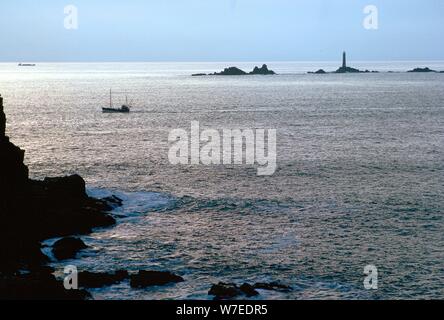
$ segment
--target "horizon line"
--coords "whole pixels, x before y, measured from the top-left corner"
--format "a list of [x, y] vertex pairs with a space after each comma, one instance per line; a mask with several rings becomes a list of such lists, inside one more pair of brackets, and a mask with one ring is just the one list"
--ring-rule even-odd
[[[108, 60], [40, 60], [0, 60], [0, 63], [224, 63], [228, 62], [247, 63], [257, 63], [261, 61], [269, 61], [260, 63], [278, 63], [305, 62], [314, 62], [318, 63], [327, 62], [337, 62], [340, 60], [333, 60]], [[444, 62], [444, 58], [440, 59], [405, 59], [383, 60], [358, 60], [348, 59], [349, 62]]]

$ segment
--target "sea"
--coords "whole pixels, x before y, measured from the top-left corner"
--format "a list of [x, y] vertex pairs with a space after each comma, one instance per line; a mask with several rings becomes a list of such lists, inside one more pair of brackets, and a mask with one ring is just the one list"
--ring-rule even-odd
[[[313, 62], [266, 62], [278, 76], [191, 77], [195, 73], [211, 73], [233, 65], [248, 71], [264, 62], [112, 63], [37, 63], [35, 67], [19, 67], [17, 63], [0, 63], [0, 93], [4, 98], [8, 135], [15, 144], [26, 150], [26, 161], [33, 179], [78, 173], [86, 180], [89, 194], [94, 197], [119, 196], [125, 205], [112, 211], [118, 222], [115, 227], [97, 230], [82, 238], [89, 247], [73, 260], [52, 263], [61, 277], [65, 265], [75, 265], [79, 271], [148, 270], [170, 271], [184, 277], [183, 283], [140, 290], [131, 289], [128, 282], [90, 291], [95, 299], [213, 299], [207, 293], [213, 283], [278, 282], [293, 287], [291, 292], [260, 291], [259, 299], [444, 299], [444, 73], [405, 73], [418, 66], [444, 71], [444, 61], [349, 62], [354, 68], [382, 71], [378, 73], [315, 75], [306, 72], [321, 69], [335, 71], [340, 62]], [[169, 160], [169, 133], [175, 129], [190, 130], [191, 121], [198, 121], [202, 129], [277, 129], [277, 170], [272, 176], [258, 176], [255, 165], [173, 165]], [[130, 114], [103, 114], [100, 108], [109, 106], [109, 89], [116, 105], [124, 103], [127, 95], [133, 107]], [[368, 286], [368, 265], [372, 271], [372, 288]]]

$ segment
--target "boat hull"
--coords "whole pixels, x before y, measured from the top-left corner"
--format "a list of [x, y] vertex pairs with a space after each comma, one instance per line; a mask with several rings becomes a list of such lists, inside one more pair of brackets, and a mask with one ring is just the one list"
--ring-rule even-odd
[[131, 112], [129, 110], [121, 109], [106, 108], [102, 108], [102, 112], [105, 113], [127, 113]]

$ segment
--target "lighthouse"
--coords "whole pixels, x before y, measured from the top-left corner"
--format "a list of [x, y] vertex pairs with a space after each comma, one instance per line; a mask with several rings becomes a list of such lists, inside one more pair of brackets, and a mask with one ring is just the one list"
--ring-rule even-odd
[[341, 67], [335, 72], [338, 73], [360, 73], [361, 71], [357, 69], [353, 68], [347, 66], [347, 58], [346, 53], [344, 50], [343, 55], [342, 67]]

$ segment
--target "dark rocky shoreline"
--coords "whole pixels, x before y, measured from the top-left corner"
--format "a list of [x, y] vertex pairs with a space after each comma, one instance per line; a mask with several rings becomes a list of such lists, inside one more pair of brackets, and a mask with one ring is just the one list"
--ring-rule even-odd
[[86, 194], [85, 182], [79, 175], [57, 178], [47, 178], [41, 182], [29, 179], [28, 169], [24, 163], [24, 151], [10, 142], [5, 133], [6, 125], [6, 118], [3, 108], [3, 98], [0, 97], [0, 225], [0, 299], [84, 299], [89, 297], [88, 293], [83, 291], [65, 290], [62, 283], [55, 279], [52, 268], [47, 267], [48, 259], [41, 251], [41, 242], [49, 238], [88, 234], [95, 228], [113, 226], [116, 220], [108, 213], [112, 207], [105, 201], [92, 198]]
[[[116, 222], [109, 212], [122, 204], [122, 200], [114, 196], [103, 199], [95, 199], [87, 196], [85, 182], [79, 175], [46, 179], [39, 181], [29, 179], [28, 169], [24, 163], [24, 151], [10, 142], [5, 133], [6, 125], [6, 118], [3, 108], [3, 98], [0, 96], [0, 263], [0, 300], [84, 300], [93, 298], [86, 289], [99, 288], [127, 281], [133, 289], [142, 289], [153, 286], [173, 285], [185, 281], [182, 277], [167, 271], [140, 270], [136, 273], [131, 273], [126, 270], [118, 270], [112, 273], [95, 273], [79, 269], [78, 284], [80, 290], [66, 290], [62, 281], [54, 276], [55, 269], [48, 266], [49, 259], [42, 251], [42, 242], [48, 239], [62, 237], [52, 245], [52, 253], [58, 261], [75, 258], [78, 252], [88, 247], [76, 236], [90, 234], [94, 229], [113, 226]], [[234, 284], [219, 283], [218, 285], [213, 285], [208, 294], [216, 299], [230, 299], [240, 296], [252, 297], [259, 294], [255, 289], [270, 290], [290, 290], [292, 288], [274, 283], [250, 285], [246, 283], [239, 287]]]

